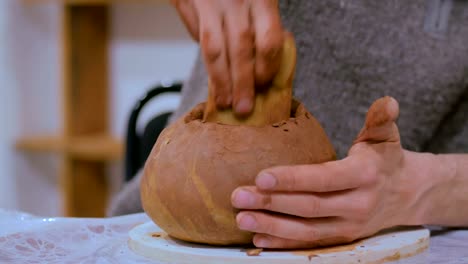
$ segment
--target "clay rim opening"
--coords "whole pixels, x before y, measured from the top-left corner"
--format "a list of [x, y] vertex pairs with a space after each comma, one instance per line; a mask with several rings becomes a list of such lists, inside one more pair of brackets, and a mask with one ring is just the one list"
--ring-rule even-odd
[[[197, 105], [190, 111], [185, 115], [184, 119], [184, 123], [186, 124], [197, 121], [199, 122], [203, 122], [204, 114], [204, 110], [206, 105], [206, 101]], [[293, 98], [292, 100], [291, 107], [290, 118], [294, 119], [302, 116], [306, 116], [307, 111], [305, 109], [303, 105], [297, 100]], [[217, 123], [215, 124], [228, 126], [230, 125], [226, 124]], [[291, 120], [283, 120], [283, 122], [288, 122]], [[275, 124], [271, 124], [269, 125], [273, 125]]]

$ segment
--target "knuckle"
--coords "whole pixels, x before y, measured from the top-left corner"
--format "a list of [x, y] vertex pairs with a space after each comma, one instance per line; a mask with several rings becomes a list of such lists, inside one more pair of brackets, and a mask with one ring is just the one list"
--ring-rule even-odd
[[[331, 180], [336, 177], [330, 177], [330, 175], [321, 173], [323, 174], [317, 175], [316, 179], [317, 183], [317, 188], [321, 189], [323, 191], [327, 191], [331, 190], [332, 184]], [[323, 168], [325, 168], [325, 171], [329, 171], [333, 172], [334, 168], [332, 168], [328, 165], [326, 164], [322, 164]]]
[[265, 233], [268, 234], [273, 235], [277, 234], [278, 230], [278, 226], [275, 221], [268, 221], [270, 220], [263, 215], [259, 217], [258, 216], [260, 226], [262, 226], [264, 227], [260, 229]]
[[239, 40], [242, 41], [246, 42], [254, 40], [253, 39], [253, 33], [249, 25], [248, 24], [244, 24], [246, 25], [239, 27], [237, 34], [238, 33]]
[[275, 32], [270, 32], [273, 30], [269, 30], [264, 36], [259, 36], [259, 40], [257, 44], [257, 49], [256, 51], [260, 57], [267, 58], [273, 58], [277, 56], [281, 50], [282, 48], [283, 43], [283, 39], [282, 34], [279, 34]]
[[284, 188], [287, 190], [291, 191], [296, 190], [296, 186], [298, 185], [298, 180], [296, 175], [291, 173], [287, 175], [288, 176], [284, 178]]
[[320, 200], [315, 198], [312, 198], [309, 203], [308, 205], [307, 212], [307, 216], [305, 217], [313, 217], [318, 216], [321, 210], [321, 205], [322, 207]]
[[341, 235], [343, 242], [351, 242], [358, 238], [359, 236], [359, 228], [356, 227], [358, 226], [352, 225], [347, 227], [346, 227], [341, 231]]
[[253, 58], [253, 49], [252, 45], [253, 41], [252, 34], [249, 28], [243, 28], [245, 29], [240, 29], [237, 36], [238, 39], [236, 47], [235, 46], [233, 50], [233, 54], [235, 57], [236, 61], [242, 61], [242, 62], [250, 60]]
[[362, 169], [361, 179], [363, 184], [366, 185], [373, 185], [377, 183], [378, 181], [378, 170], [377, 166], [375, 162], [367, 162], [365, 167], [363, 171]]
[[348, 228], [344, 230], [343, 231], [343, 232], [340, 240], [346, 243], [351, 242], [355, 240], [359, 237], [357, 234], [357, 230], [354, 228]]
[[217, 45], [209, 45], [211, 46], [207, 46], [204, 50], [205, 55], [208, 63], [212, 63], [218, 60], [219, 57], [221, 56], [222, 50], [221, 48], [216, 46]]
[[[208, 69], [208, 71], [210, 75], [210, 81], [212, 82], [213, 86], [213, 96], [214, 94], [216, 100], [225, 101], [229, 99], [230, 98], [226, 98], [230, 93], [231, 89], [230, 76], [224, 72], [220, 72], [217, 70]], [[213, 63], [215, 62], [210, 62]]]
[[208, 63], [212, 63], [216, 61], [221, 55], [223, 50], [221, 43], [213, 40], [212, 37], [212, 32], [208, 30], [204, 30], [202, 33], [201, 43], [203, 52], [205, 55], [206, 59]]
[[320, 240], [321, 239], [320, 232], [316, 227], [311, 226], [304, 232], [305, 238], [308, 241]]
[[[241, 64], [242, 61], [238, 61], [238, 62], [235, 68], [236, 71], [232, 73], [233, 82], [236, 87], [233, 88], [242, 91], [242, 95], [245, 95], [249, 90], [251, 84], [249, 83], [249, 79], [253, 77], [253, 73], [250, 70], [251, 67], [243, 60], [244, 63]], [[253, 92], [253, 88], [252, 86], [252, 90]]]
[[363, 224], [367, 222], [372, 216], [373, 213], [376, 206], [376, 202], [372, 199], [364, 199], [359, 202], [356, 207], [354, 211], [356, 215], [356, 219], [360, 221]]
[[359, 236], [360, 231], [362, 227], [358, 222], [354, 221], [347, 220], [347, 221], [341, 223], [341, 224], [335, 227], [333, 238], [334, 238], [343, 242], [350, 242], [358, 238]]
[[270, 59], [276, 57], [279, 53], [281, 49], [281, 45], [280, 45], [273, 43], [269, 43], [265, 41], [261, 41], [258, 45], [258, 46], [256, 51], [259, 56], [263, 58]]
[[261, 207], [264, 209], [269, 210], [273, 209], [272, 203], [273, 205], [273, 203], [271, 194], [263, 194], [261, 201]]
[[332, 189], [332, 184], [330, 179], [332, 178], [330, 177], [320, 176], [322, 177], [319, 177], [321, 183], [320, 185], [323, 191], [327, 191]]

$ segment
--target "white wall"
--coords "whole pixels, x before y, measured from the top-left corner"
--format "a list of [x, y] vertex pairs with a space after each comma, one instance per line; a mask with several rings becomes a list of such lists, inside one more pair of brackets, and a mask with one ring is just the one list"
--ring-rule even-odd
[[[17, 92], [15, 88], [16, 84], [15, 80], [12, 75], [12, 69], [8, 67], [7, 48], [7, 43], [4, 41], [0, 41], [0, 125], [0, 207], [11, 209], [16, 207], [16, 203], [15, 194], [9, 190], [16, 188], [15, 187], [14, 170], [12, 165], [14, 157], [10, 149], [10, 145], [17, 129], [17, 123], [14, 115], [12, 115], [16, 110], [15, 103], [17, 100]], [[8, 14], [4, 11], [6, 6], [6, 2], [0, 2], [0, 40], [5, 40], [8, 36], [7, 24], [8, 18]]]
[[[169, 4], [120, 4], [114, 5], [112, 14], [114, 19], [112, 27], [113, 42], [112, 47], [112, 84], [113, 88], [112, 111], [115, 115], [113, 126], [114, 134], [123, 135], [127, 116], [132, 104], [145, 90], [157, 83], [164, 81], [175, 81], [185, 79], [188, 75], [195, 59], [197, 46], [189, 37], [174, 9]], [[156, 103], [162, 111], [179, 102], [175, 97], [166, 97], [166, 101]]]
[[[59, 7], [55, 4], [37, 5], [23, 5], [21, 0], [1, 0], [0, 5], [0, 207], [16, 209], [43, 215], [60, 215], [60, 198], [57, 187], [58, 158], [52, 156], [18, 153], [13, 148], [14, 139], [21, 135], [54, 133], [61, 130], [60, 81]], [[112, 132], [119, 137], [124, 137], [128, 114], [133, 103], [151, 86], [160, 82], [170, 80], [182, 80], [187, 77], [196, 54], [196, 45], [191, 41], [173, 9], [165, 4], [117, 4], [112, 9], [111, 83], [112, 95], [111, 101], [112, 123]], [[177, 97], [169, 96], [158, 101], [143, 114], [147, 117], [160, 110], [174, 108], [179, 102]], [[122, 170], [121, 164], [117, 164], [112, 177], [119, 178]]]
[[[7, 79], [11, 79], [11, 84], [7, 86], [5, 97], [12, 105], [7, 117], [10, 121], [13, 131], [7, 141], [0, 147], [6, 154], [9, 163], [1, 167], [2, 173], [6, 170], [5, 176], [9, 185], [4, 185], [5, 191], [1, 196], [6, 195], [13, 198], [3, 206], [43, 215], [57, 215], [60, 211], [60, 197], [57, 188], [58, 170], [58, 158], [51, 155], [38, 155], [16, 152], [13, 147], [15, 139], [21, 135], [53, 134], [60, 130], [60, 102], [59, 55], [58, 50], [59, 46], [58, 39], [59, 26], [58, 7], [54, 5], [21, 6], [22, 1], [8, 0], [1, 1], [0, 15], [4, 20], [5, 33], [0, 40], [3, 45], [2, 49], [5, 54], [5, 60], [0, 66], [6, 69]], [[4, 118], [0, 123], [5, 123]]]

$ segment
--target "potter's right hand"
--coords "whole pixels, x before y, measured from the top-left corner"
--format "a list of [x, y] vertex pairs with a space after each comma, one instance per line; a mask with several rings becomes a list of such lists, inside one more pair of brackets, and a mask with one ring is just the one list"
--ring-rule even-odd
[[281, 56], [280, 51], [282, 47], [284, 36], [277, 4], [277, 0], [172, 0], [173, 5], [177, 8], [179, 14], [192, 37], [200, 43], [205, 63], [212, 85], [217, 107], [222, 108], [232, 107], [235, 112], [240, 115], [247, 115], [253, 110], [255, 91], [254, 87], [268, 84], [278, 70]]

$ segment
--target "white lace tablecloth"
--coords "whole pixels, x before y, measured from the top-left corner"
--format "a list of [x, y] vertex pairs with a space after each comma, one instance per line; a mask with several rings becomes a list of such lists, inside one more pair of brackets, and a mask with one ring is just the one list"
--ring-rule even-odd
[[[86, 218], [42, 218], [23, 213], [0, 210], [0, 263], [94, 263], [104, 264], [117, 263], [155, 263], [132, 252], [128, 247], [128, 231], [138, 224], [150, 221], [144, 213], [112, 218], [92, 219]], [[419, 263], [468, 263], [468, 229], [466, 230], [433, 230], [429, 249], [424, 253], [416, 256], [391, 263], [406, 263], [410, 264]]]

